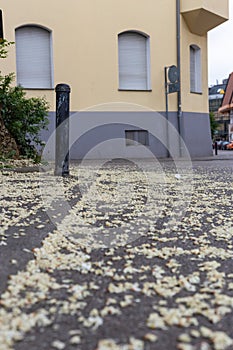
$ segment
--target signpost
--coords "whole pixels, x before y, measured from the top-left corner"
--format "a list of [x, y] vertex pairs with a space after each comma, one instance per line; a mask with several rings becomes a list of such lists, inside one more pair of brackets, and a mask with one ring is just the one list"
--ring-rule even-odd
[[169, 147], [169, 132], [168, 123], [169, 119], [168, 112], [168, 95], [172, 93], [179, 92], [180, 90], [180, 85], [179, 72], [178, 68], [174, 65], [172, 65], [164, 68], [165, 78], [165, 92], [166, 108], [166, 112], [167, 126], [166, 130], [167, 136], [167, 154], [168, 158], [170, 156]]

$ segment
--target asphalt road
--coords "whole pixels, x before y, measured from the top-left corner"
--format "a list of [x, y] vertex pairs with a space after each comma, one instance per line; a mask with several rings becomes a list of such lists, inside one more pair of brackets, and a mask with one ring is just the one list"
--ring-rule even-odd
[[110, 350], [165, 350], [182, 349], [186, 350], [233, 349], [233, 255], [232, 198], [233, 158], [231, 153], [219, 152], [219, 156], [211, 159], [194, 160], [192, 164], [168, 162], [157, 164], [134, 164], [130, 162], [108, 162], [96, 170], [91, 163], [82, 166], [72, 165], [70, 178], [53, 180], [52, 176], [39, 173], [20, 173], [4, 170], [0, 174], [1, 186], [0, 277], [0, 349], [32, 350], [51, 349]]

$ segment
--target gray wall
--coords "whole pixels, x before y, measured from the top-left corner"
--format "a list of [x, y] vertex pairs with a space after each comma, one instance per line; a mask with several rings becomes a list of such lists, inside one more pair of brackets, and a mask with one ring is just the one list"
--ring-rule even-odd
[[[182, 138], [179, 140], [177, 115], [175, 112], [169, 113], [169, 125], [167, 128], [165, 113], [147, 112], [72, 112], [70, 118], [70, 155], [71, 159], [81, 159], [85, 158], [90, 159], [117, 158], [150, 158], [154, 156], [161, 158], [168, 157], [167, 147], [169, 149], [171, 157], [179, 157], [181, 153], [184, 157], [188, 152], [191, 157], [201, 157], [213, 155], [209, 121], [209, 114], [193, 113], [183, 112], [181, 119], [181, 132]], [[125, 141], [125, 130], [136, 130], [138, 129], [144, 129], [149, 131], [149, 146], [126, 146]], [[55, 113], [51, 112], [49, 115], [50, 122], [48, 131], [41, 131], [42, 138], [46, 143], [48, 140], [47, 147], [52, 158], [54, 157], [55, 131]]]
[[210, 124], [209, 118], [209, 114], [194, 113], [190, 113], [184, 112], [182, 118], [181, 126], [181, 130], [183, 137], [184, 141], [192, 157], [196, 157], [211, 156], [213, 155]]

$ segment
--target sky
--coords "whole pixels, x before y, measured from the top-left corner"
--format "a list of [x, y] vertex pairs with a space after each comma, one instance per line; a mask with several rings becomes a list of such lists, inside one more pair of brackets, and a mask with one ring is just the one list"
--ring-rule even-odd
[[222, 80], [228, 77], [231, 72], [233, 72], [233, 0], [229, 0], [230, 7], [229, 10], [229, 17], [230, 17], [228, 21], [213, 29], [208, 33], [208, 82], [209, 86], [214, 85], [218, 83], [222, 83]]

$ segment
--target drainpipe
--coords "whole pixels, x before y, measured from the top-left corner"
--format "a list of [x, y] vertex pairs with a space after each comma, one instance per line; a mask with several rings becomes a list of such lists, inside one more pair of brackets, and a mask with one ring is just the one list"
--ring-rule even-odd
[[181, 119], [182, 115], [181, 104], [181, 68], [180, 70], [181, 64], [181, 60], [180, 37], [180, 0], [176, 0], [176, 22], [177, 42], [177, 65], [179, 76], [180, 87], [177, 96], [177, 115], [178, 125], [179, 141], [179, 155], [181, 158], [182, 154], [181, 142], [180, 138], [182, 137], [181, 132]]
[[3, 21], [2, 10], [0, 10], [0, 40], [3, 40], [4, 39], [3, 30]]

